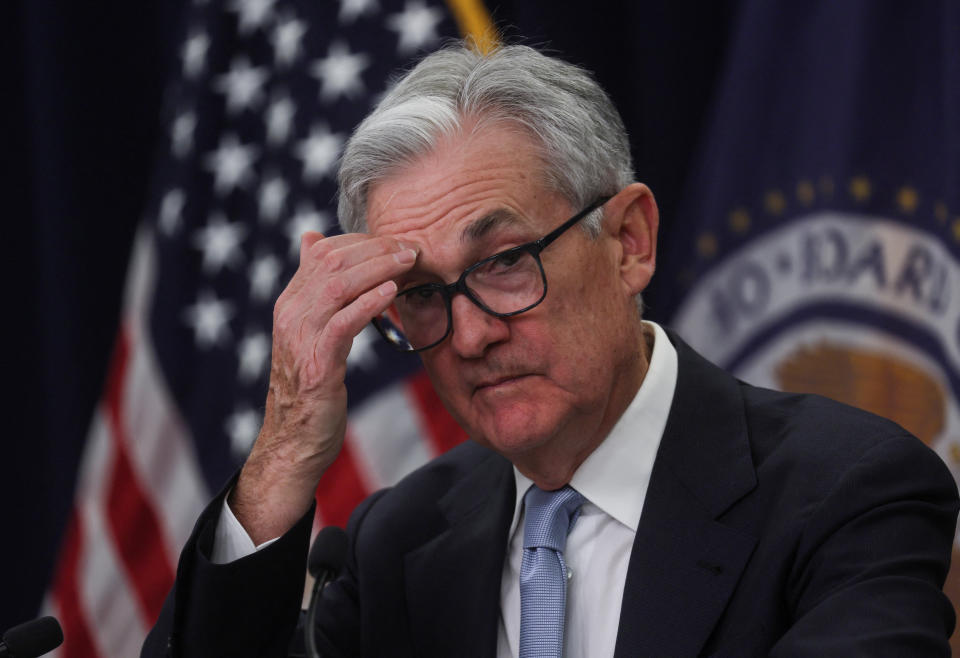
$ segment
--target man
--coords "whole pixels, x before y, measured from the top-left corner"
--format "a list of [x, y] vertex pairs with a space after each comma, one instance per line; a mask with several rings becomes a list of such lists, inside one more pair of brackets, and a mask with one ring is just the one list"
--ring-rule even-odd
[[340, 170], [342, 236], [304, 235], [298, 271], [276, 303], [271, 380], [263, 428], [239, 476], [204, 513], [181, 559], [175, 586], [143, 655], [285, 655], [297, 621], [314, 491], [342, 445], [346, 420], [345, 370], [352, 339], [371, 319], [395, 348], [418, 351], [440, 397], [472, 440], [369, 499], [352, 516], [345, 573], [323, 593], [315, 631], [323, 655], [516, 656], [762, 655], [947, 655], [954, 611], [940, 590], [947, 570], [958, 506], [956, 487], [940, 459], [897, 425], [821, 398], [774, 393], [737, 382], [697, 356], [675, 336], [640, 318], [639, 297], [654, 273], [658, 214], [651, 190], [634, 180], [625, 131], [608, 98], [584, 71], [524, 47], [506, 47], [488, 56], [453, 46], [426, 58], [393, 89], [350, 138]]

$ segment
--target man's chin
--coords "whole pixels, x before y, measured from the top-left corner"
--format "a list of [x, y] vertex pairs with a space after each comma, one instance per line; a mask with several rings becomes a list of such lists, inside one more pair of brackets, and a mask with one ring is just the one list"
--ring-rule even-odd
[[488, 447], [511, 460], [537, 449], [547, 443], [556, 433], [555, 423], [545, 423], [543, 415], [511, 409], [496, 416], [481, 424], [481, 430], [471, 436], [477, 442]]

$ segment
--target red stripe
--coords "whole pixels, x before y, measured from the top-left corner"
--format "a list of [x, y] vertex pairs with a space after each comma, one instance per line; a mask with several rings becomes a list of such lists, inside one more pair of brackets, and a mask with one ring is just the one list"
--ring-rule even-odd
[[53, 583], [53, 595], [58, 611], [57, 615], [64, 633], [64, 643], [60, 650], [63, 658], [96, 658], [97, 654], [88, 622], [84, 614], [78, 584], [78, 565], [80, 557], [80, 548], [83, 542], [83, 530], [78, 510], [74, 508], [69, 519], [59, 558]]
[[112, 362], [106, 390], [106, 408], [109, 425], [115, 446], [107, 493], [107, 512], [111, 534], [146, 623], [151, 626], [158, 617], [164, 600], [174, 580], [173, 569], [165, 550], [160, 522], [148, 496], [137, 478], [128, 450], [129, 441], [123, 416], [123, 396], [130, 351], [129, 337], [121, 327]]
[[467, 435], [445, 408], [437, 395], [429, 378], [425, 371], [421, 371], [407, 381], [421, 419], [428, 431], [428, 438], [436, 453], [441, 454], [467, 439]]
[[352, 452], [349, 432], [341, 451], [335, 462], [326, 470], [316, 490], [317, 508], [324, 525], [334, 525], [345, 528], [350, 515], [354, 509], [369, 493], [360, 478]]

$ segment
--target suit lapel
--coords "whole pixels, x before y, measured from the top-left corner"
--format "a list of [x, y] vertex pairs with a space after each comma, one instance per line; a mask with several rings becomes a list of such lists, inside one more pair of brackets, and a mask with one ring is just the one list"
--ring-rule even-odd
[[677, 389], [658, 453], [628, 568], [615, 655], [620, 658], [639, 655], [696, 655], [703, 647], [723, 611], [757, 540], [723, 524], [717, 518], [757, 485], [750, 453], [741, 396], [735, 380], [701, 358], [671, 333], [679, 358]]
[[510, 462], [491, 452], [489, 457], [439, 501], [438, 505], [448, 523], [447, 529], [423, 545], [408, 553], [405, 558], [405, 579], [412, 634], [417, 656], [495, 656], [499, 617], [500, 584], [509, 527], [512, 518], [515, 499], [515, 486]]

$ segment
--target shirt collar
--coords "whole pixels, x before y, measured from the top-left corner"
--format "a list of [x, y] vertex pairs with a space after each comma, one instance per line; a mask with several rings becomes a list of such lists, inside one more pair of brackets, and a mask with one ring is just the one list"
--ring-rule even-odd
[[[677, 378], [678, 364], [677, 353], [663, 329], [656, 323], [644, 321], [645, 325], [654, 331], [654, 343], [648, 369], [634, 398], [606, 438], [587, 458], [575, 473], [569, 484], [586, 497], [588, 501], [619, 522], [636, 532], [659, 445], [673, 399]], [[533, 482], [513, 467], [517, 492], [514, 513], [509, 536], [513, 536], [518, 524], [524, 494]]]

